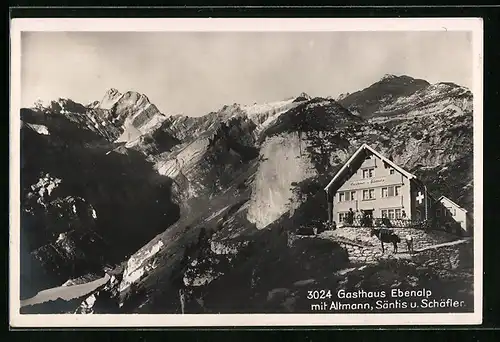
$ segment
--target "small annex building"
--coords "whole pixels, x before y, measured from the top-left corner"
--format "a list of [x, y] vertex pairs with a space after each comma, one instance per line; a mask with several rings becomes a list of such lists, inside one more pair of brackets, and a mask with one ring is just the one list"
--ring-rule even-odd
[[473, 221], [471, 216], [467, 210], [445, 196], [441, 196], [438, 200], [438, 204], [436, 207], [436, 217], [442, 222], [446, 224], [452, 223], [452, 225], [456, 224], [460, 226], [461, 228], [466, 234], [471, 235], [472, 233], [472, 225]]

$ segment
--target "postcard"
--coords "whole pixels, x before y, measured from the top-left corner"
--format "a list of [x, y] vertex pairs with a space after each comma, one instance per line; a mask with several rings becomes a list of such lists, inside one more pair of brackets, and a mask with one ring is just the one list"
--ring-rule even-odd
[[50, 19], [20, 18], [11, 20], [10, 205], [10, 323], [12, 327], [160, 327], [458, 325], [482, 323], [482, 132], [483, 24], [480, 18], [226, 19], [218, 18], [136, 19]]

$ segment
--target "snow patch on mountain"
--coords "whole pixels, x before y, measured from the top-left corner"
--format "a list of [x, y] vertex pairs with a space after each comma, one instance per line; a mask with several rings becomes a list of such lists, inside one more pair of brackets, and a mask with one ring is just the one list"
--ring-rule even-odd
[[[282, 115], [291, 109], [296, 107], [301, 103], [311, 98], [306, 93], [302, 93], [298, 98], [293, 98], [281, 101], [278, 101], [260, 104], [248, 105], [241, 106], [242, 111], [246, 114], [248, 118], [256, 124], [255, 134], [257, 135], [264, 131], [268, 127], [272, 125]], [[304, 101], [295, 101], [299, 99]]]
[[282, 109], [287, 106], [293, 103], [293, 99], [288, 100], [272, 102], [260, 104], [249, 105], [245, 105], [240, 108], [245, 111], [250, 119], [255, 119], [256, 116], [263, 114], [268, 113]]

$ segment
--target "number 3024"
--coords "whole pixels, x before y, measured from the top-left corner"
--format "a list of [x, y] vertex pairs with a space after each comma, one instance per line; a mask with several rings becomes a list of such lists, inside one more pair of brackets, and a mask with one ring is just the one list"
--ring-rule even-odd
[[307, 299], [325, 299], [330, 298], [332, 297], [331, 290], [316, 290], [312, 291], [308, 291], [307, 295]]

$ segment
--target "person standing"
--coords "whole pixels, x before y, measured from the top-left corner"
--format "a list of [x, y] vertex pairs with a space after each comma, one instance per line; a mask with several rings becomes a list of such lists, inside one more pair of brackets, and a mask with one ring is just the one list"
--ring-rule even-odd
[[361, 221], [362, 217], [361, 213], [359, 209], [357, 209], [356, 212], [355, 216], [356, 222], [357, 224], [361, 225]]
[[407, 234], [405, 238], [408, 252], [411, 254], [413, 254], [413, 238], [411, 234]]
[[352, 225], [354, 220], [354, 213], [352, 209], [353, 208], [349, 208], [349, 210], [347, 214], [347, 220], [348, 224]]

